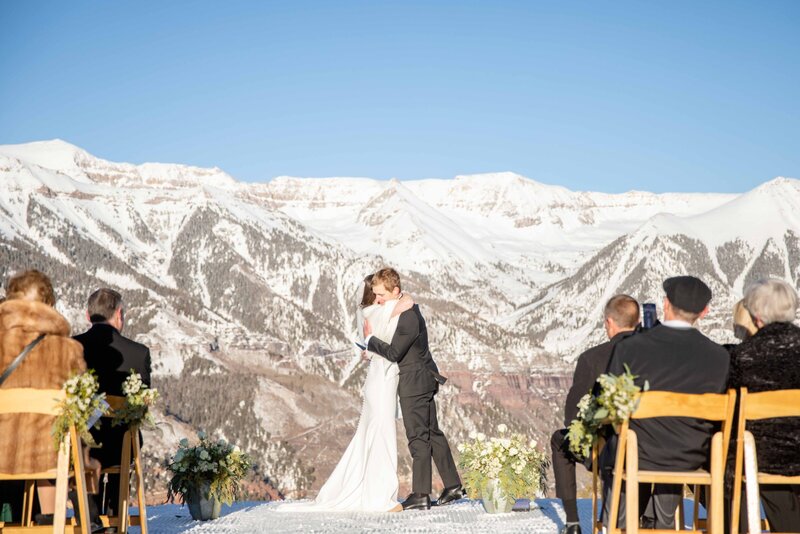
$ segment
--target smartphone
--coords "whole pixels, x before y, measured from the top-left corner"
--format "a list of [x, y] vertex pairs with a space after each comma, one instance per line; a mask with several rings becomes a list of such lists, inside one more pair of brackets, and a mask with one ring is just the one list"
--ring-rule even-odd
[[655, 325], [657, 320], [656, 309], [656, 303], [643, 303], [643, 317], [642, 328], [646, 330], [651, 328]]

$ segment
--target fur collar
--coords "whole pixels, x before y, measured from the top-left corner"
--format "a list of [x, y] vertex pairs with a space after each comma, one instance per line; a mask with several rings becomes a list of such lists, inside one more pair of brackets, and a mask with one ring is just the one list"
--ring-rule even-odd
[[13, 299], [0, 304], [0, 331], [4, 331], [19, 327], [24, 331], [64, 336], [68, 336], [71, 329], [67, 320], [52, 307], [39, 302]]

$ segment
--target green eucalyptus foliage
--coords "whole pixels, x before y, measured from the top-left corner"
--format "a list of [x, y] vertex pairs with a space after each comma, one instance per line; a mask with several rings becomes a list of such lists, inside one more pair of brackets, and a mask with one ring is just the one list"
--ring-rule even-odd
[[191, 447], [187, 438], [180, 440], [178, 449], [167, 468], [173, 474], [168, 486], [168, 498], [171, 502], [178, 494], [183, 503], [191, 488], [200, 487], [207, 481], [210, 485], [209, 498], [214, 498], [221, 502], [229, 505], [233, 502], [238, 491], [238, 485], [252, 466], [251, 458], [237, 447], [221, 439], [216, 441], [211, 440], [204, 432], [198, 432], [199, 443]]
[[598, 379], [600, 387], [599, 393], [595, 396], [588, 393], [582, 397], [578, 404], [578, 414], [576, 419], [572, 420], [568, 429], [569, 449], [578, 459], [582, 460], [589, 457], [600, 428], [605, 425], [611, 425], [617, 427], [630, 417], [638, 405], [638, 395], [642, 390], [647, 391], [649, 387], [646, 381], [643, 389], [635, 384], [636, 376], [632, 375], [629, 368], [625, 365], [625, 372], [618, 376], [610, 374], [603, 374]]

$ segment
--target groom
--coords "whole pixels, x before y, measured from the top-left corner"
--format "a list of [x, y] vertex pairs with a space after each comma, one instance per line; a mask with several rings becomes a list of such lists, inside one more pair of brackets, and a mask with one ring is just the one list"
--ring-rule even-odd
[[[372, 336], [369, 322], [365, 321], [364, 330], [366, 348], [392, 362], [398, 363], [399, 371], [398, 393], [410, 452], [413, 460], [412, 492], [402, 504], [404, 510], [431, 509], [431, 458], [434, 462], [445, 486], [436, 504], [445, 505], [463, 497], [463, 490], [448, 443], [438, 424], [434, 397], [440, 384], [444, 384], [447, 379], [440, 374], [429, 350], [426, 324], [416, 303], [412, 308], [403, 312], [399, 316], [396, 331], [390, 343]], [[393, 268], [384, 268], [373, 275], [372, 288], [378, 303], [402, 298], [399, 274]]]

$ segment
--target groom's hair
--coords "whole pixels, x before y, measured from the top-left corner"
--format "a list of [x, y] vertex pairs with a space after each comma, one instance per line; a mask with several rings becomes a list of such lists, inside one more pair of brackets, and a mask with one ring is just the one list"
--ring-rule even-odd
[[372, 282], [373, 287], [381, 283], [387, 290], [391, 291], [396, 287], [402, 291], [399, 273], [395, 269], [386, 267], [378, 271], [373, 275]]

